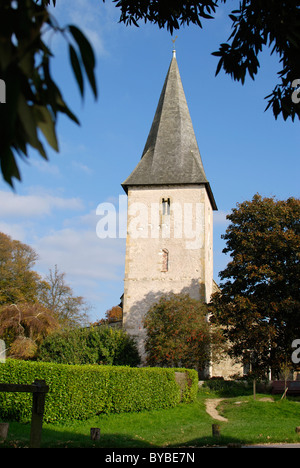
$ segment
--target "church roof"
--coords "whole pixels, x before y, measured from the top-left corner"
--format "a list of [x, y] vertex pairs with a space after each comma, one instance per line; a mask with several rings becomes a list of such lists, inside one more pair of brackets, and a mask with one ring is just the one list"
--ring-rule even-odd
[[173, 51], [173, 57], [165, 80], [152, 125], [141, 159], [136, 167], [122, 185], [127, 194], [128, 186], [171, 185], [205, 184], [213, 209], [218, 210], [208, 181], [206, 177], [190, 115], [177, 63], [175, 51]]

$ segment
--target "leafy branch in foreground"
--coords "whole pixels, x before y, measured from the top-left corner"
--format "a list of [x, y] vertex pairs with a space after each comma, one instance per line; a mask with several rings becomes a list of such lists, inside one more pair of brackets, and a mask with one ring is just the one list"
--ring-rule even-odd
[[[202, 0], [201, 2], [192, 0], [187, 1], [177, 0], [172, 0], [172, 2], [167, 2], [164, 0], [146, 0], [137, 2], [136, 0], [113, 0], [117, 7], [121, 9], [120, 22], [124, 22], [127, 26], [133, 24], [138, 27], [138, 22], [142, 20], [156, 24], [161, 28], [166, 28], [172, 34], [174, 30], [178, 29], [183, 25], [194, 24], [202, 28], [201, 18], [206, 19], [212, 19], [216, 9], [218, 1], [210, 0]], [[226, 0], [220, 0], [225, 3]]]
[[[60, 33], [67, 41], [71, 67], [82, 97], [85, 91], [85, 75], [96, 99], [97, 89], [95, 77], [95, 57], [92, 47], [82, 32], [74, 24], [61, 28], [49, 11], [49, 4], [56, 5], [56, 0], [1, 0], [0, 5], [0, 81], [5, 83], [6, 104], [0, 105], [0, 168], [5, 181], [13, 187], [14, 179], [22, 180], [17, 161], [17, 156], [26, 161], [29, 147], [35, 148], [44, 159], [49, 159], [40, 137], [41, 133], [51, 148], [58, 152], [59, 146], [56, 131], [57, 114], [62, 113], [79, 125], [78, 120], [65, 102], [59, 89], [51, 76], [50, 65], [53, 54], [43, 39], [44, 32]], [[267, 97], [268, 103], [266, 110], [271, 107], [276, 120], [280, 114], [284, 119], [300, 117], [300, 63], [299, 59], [300, 45], [300, 13], [299, 0], [242, 0], [238, 9], [233, 10], [229, 16], [232, 23], [232, 32], [227, 42], [220, 45], [219, 50], [212, 53], [219, 58], [217, 74], [223, 69], [228, 75], [244, 84], [247, 73], [254, 80], [260, 66], [258, 58], [264, 48], [271, 48], [271, 55], [275, 52], [282, 67], [278, 73], [279, 81]], [[112, 0], [116, 7], [120, 9], [120, 21], [127, 25], [139, 26], [140, 21], [149, 22], [167, 29], [171, 34], [182, 26], [193, 24], [203, 28], [203, 20], [212, 20], [220, 4], [225, 4], [227, 0], [173, 0], [169, 2], [162, 0]]]
[[222, 43], [217, 51], [212, 54], [220, 58], [217, 68], [216, 75], [222, 69], [234, 79], [244, 84], [247, 73], [254, 80], [260, 66], [258, 57], [265, 47], [271, 48], [271, 55], [275, 52], [279, 58], [282, 69], [278, 72], [279, 82], [265, 99], [269, 99], [266, 110], [271, 107], [276, 120], [281, 113], [284, 120], [291, 118], [293, 122], [296, 116], [300, 119], [300, 111], [299, 100], [293, 100], [293, 82], [300, 78], [300, 64], [299, 60], [300, 48], [300, 8], [298, 0], [262, 0], [242, 0], [238, 9], [233, 11], [229, 16], [232, 22], [232, 32], [227, 43]]
[[61, 34], [67, 41], [69, 46], [71, 65], [82, 96], [84, 92], [83, 83], [83, 72], [85, 72], [96, 99], [97, 91], [94, 71], [95, 67], [95, 57], [91, 46], [81, 31], [75, 25], [70, 25], [60, 28], [55, 19], [47, 9], [50, 1], [19, 0], [13, 1], [6, 0], [0, 4], [0, 76], [6, 86], [6, 104], [0, 106], [0, 158], [1, 170], [5, 181], [13, 187], [13, 179], [22, 180], [18, 166], [16, 156], [24, 160], [29, 157], [28, 147], [35, 148], [44, 159], [48, 159], [46, 151], [40, 137], [41, 133], [52, 149], [58, 152], [59, 146], [56, 131], [57, 115], [61, 113], [66, 115], [77, 124], [80, 124], [77, 118], [66, 104], [59, 89], [53, 79], [50, 70], [50, 62], [53, 55], [43, 39], [44, 33], [50, 31]]
[[[216, 73], [217, 75], [222, 69], [234, 79], [244, 84], [247, 74], [254, 80], [260, 66], [258, 57], [264, 48], [271, 48], [271, 54], [276, 53], [282, 68], [278, 73], [279, 81], [275, 86], [273, 90], [266, 98], [268, 102], [266, 110], [271, 107], [276, 120], [280, 114], [286, 121], [289, 117], [294, 121], [295, 117], [300, 118], [300, 91], [296, 90], [296, 99], [292, 99], [294, 81], [300, 79], [300, 11], [299, 0], [241, 0], [238, 8], [234, 9], [229, 16], [232, 23], [232, 33], [226, 42], [222, 43], [219, 48], [220, 49], [212, 54], [219, 57]], [[199, 1], [189, 0], [174, 0], [170, 3], [163, 0], [113, 0], [117, 7], [121, 9], [120, 21], [128, 25], [139, 26], [139, 21], [150, 22], [168, 30], [171, 34], [184, 25], [194, 24], [202, 28], [202, 20], [213, 19], [217, 8], [227, 0], [203, 0]]]

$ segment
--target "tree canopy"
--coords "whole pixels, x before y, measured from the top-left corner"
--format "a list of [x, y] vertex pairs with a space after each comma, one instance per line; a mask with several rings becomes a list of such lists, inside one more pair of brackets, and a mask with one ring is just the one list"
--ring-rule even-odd
[[[50, 64], [53, 54], [45, 42], [44, 37], [46, 30], [62, 35], [68, 43], [70, 62], [82, 96], [84, 92], [84, 72], [90, 84], [93, 92], [97, 97], [97, 91], [94, 71], [95, 63], [94, 53], [90, 44], [84, 35], [74, 24], [61, 28], [48, 10], [49, 0], [3, 0], [0, 4], [0, 77], [6, 84], [6, 96], [5, 103], [0, 106], [0, 162], [2, 175], [6, 182], [13, 186], [13, 179], [22, 180], [15, 155], [27, 159], [29, 147], [36, 149], [43, 158], [47, 160], [47, 153], [41, 135], [45, 140], [56, 152], [59, 148], [58, 139], [56, 133], [56, 121], [59, 113], [66, 114], [70, 119], [79, 124], [78, 120], [66, 104], [58, 87], [52, 77], [50, 69]], [[51, 2], [56, 5], [56, 0]]]
[[144, 320], [144, 325], [146, 329], [146, 337], [145, 348], [147, 355], [147, 361], [149, 365], [157, 365], [161, 366], [194, 368], [202, 372], [210, 358], [210, 345], [213, 341], [217, 352], [217, 344], [221, 342], [220, 337], [217, 339], [218, 334], [209, 329], [207, 318], [208, 310], [206, 304], [191, 298], [187, 295], [181, 295], [171, 294], [168, 296], [164, 296], [155, 304], [150, 309], [147, 313]]
[[255, 362], [256, 368], [263, 373], [268, 367], [277, 372], [284, 361], [292, 355], [292, 341], [300, 336], [300, 200], [293, 198], [283, 201], [278, 201], [273, 198], [263, 198], [257, 194], [252, 200], [238, 204], [228, 217], [231, 223], [223, 237], [227, 243], [223, 252], [230, 254], [231, 258], [227, 266], [220, 274], [221, 281], [220, 291], [212, 297], [213, 322], [224, 327], [224, 333], [230, 344], [230, 354], [247, 364]]
[[11, 304], [0, 308], [0, 335], [5, 341], [8, 351], [9, 356], [18, 359], [29, 359], [35, 357], [38, 347], [47, 336], [59, 328], [59, 324], [53, 313], [39, 303], [21, 303], [17, 304]]
[[[58, 152], [59, 145], [56, 129], [58, 114], [63, 113], [79, 125], [79, 121], [65, 102], [61, 93], [51, 74], [50, 67], [53, 55], [43, 36], [46, 30], [64, 36], [69, 52], [70, 64], [81, 95], [84, 96], [86, 79], [96, 99], [97, 89], [95, 73], [95, 55], [89, 42], [80, 29], [75, 25], [60, 26], [53, 15], [49, 13], [49, 4], [56, 5], [56, 0], [3, 0], [0, 4], [0, 81], [5, 83], [6, 95], [6, 104], [0, 104], [0, 166], [4, 180], [13, 187], [14, 179], [21, 180], [17, 156], [23, 159], [29, 158], [29, 147], [35, 148], [44, 159], [48, 159], [45, 142]], [[271, 107], [276, 119], [280, 114], [284, 119], [300, 117], [299, 95], [300, 73], [299, 51], [300, 45], [300, 8], [298, 0], [242, 0], [237, 8], [229, 16], [232, 22], [232, 33], [226, 42], [221, 44], [218, 51], [211, 52], [219, 58], [216, 74], [222, 69], [236, 80], [244, 83], [247, 73], [254, 80], [260, 66], [258, 57], [264, 48], [270, 48], [272, 53], [277, 54], [281, 67], [278, 73], [279, 81], [269, 95], [267, 108]], [[113, 0], [120, 13], [120, 22], [130, 25], [138, 26], [140, 21], [150, 22], [161, 28], [165, 28], [172, 33], [184, 25], [194, 24], [202, 28], [204, 20], [212, 20], [217, 8], [227, 0], [174, 0], [167, 2], [163, 0]]]
[[0, 233], [0, 306], [10, 304], [24, 302], [36, 302], [41, 290], [47, 285], [40, 276], [32, 269], [38, 257], [35, 251], [29, 246], [16, 240], [13, 240], [10, 236]]
[[299, 56], [300, 52], [300, 7], [299, 0], [242, 0], [238, 9], [233, 11], [229, 16], [232, 21], [232, 32], [227, 43], [221, 44], [218, 52], [212, 53], [220, 58], [216, 74], [222, 69], [234, 79], [244, 83], [247, 73], [254, 80], [260, 66], [259, 55], [265, 47], [271, 48], [271, 54], [276, 53], [281, 68], [278, 72], [278, 81], [273, 90], [267, 97], [268, 101], [267, 110], [270, 106], [276, 119], [280, 114], [286, 121], [289, 117], [294, 121], [295, 117], [300, 118], [300, 110], [298, 93], [292, 90], [300, 85], [300, 68]]
[[[300, 84], [300, 64], [299, 60], [300, 50], [300, 7], [299, 0], [243, 0], [236, 3], [236, 7], [229, 16], [232, 23], [232, 32], [226, 42], [220, 44], [219, 51], [211, 52], [215, 56], [220, 57], [216, 72], [217, 75], [222, 69], [234, 79], [244, 84], [247, 74], [254, 80], [260, 66], [259, 55], [265, 48], [271, 48], [271, 54], [276, 53], [282, 68], [278, 72], [279, 81], [267, 97], [268, 101], [267, 109], [271, 107], [276, 120], [280, 114], [286, 121], [289, 117], [294, 121], [295, 117], [300, 118], [300, 98], [297, 90]], [[221, 4], [225, 4], [228, 0], [213, 0], [189, 1], [175, 0], [168, 2], [162, 0], [144, 0], [137, 2], [133, 0], [113, 0], [121, 10], [120, 21], [128, 25], [138, 26], [140, 21], [150, 22], [168, 30], [172, 33], [184, 25], [194, 24], [202, 28], [204, 19], [213, 19], [217, 9]]]
[[117, 323], [122, 321], [123, 313], [123, 308], [118, 305], [114, 306], [106, 311], [105, 316], [105, 317], [94, 323], [91, 325], [96, 326], [105, 325]]
[[76, 297], [71, 289], [65, 282], [64, 273], [59, 273], [56, 266], [54, 272], [50, 271], [49, 276], [43, 279], [33, 268], [38, 256], [30, 246], [13, 239], [6, 234], [0, 233], [0, 338], [3, 338], [8, 348], [10, 356], [21, 358], [30, 358], [34, 356], [40, 344], [44, 338], [57, 329], [69, 329], [87, 323], [87, 314], [88, 306], [82, 297]]
[[88, 311], [90, 310], [90, 306], [82, 296], [75, 296], [71, 287], [66, 283], [65, 274], [58, 271], [57, 265], [56, 264], [54, 270], [50, 269], [48, 274], [45, 279], [46, 285], [42, 290], [39, 299], [44, 306], [51, 310], [63, 329], [67, 329], [82, 326], [87, 326], [88, 322]]

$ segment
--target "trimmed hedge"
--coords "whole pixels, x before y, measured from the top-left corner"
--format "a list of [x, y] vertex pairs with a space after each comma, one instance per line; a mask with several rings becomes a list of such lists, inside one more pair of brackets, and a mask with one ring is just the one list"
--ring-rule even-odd
[[[197, 385], [196, 370], [176, 369], [176, 371], [186, 372], [188, 377], [186, 387], [182, 395], [179, 387], [175, 381], [175, 369], [165, 368], [133, 368], [121, 366], [79, 365], [67, 365], [51, 363], [20, 361], [9, 359], [4, 363], [0, 365], [0, 383], [30, 384], [36, 379], [44, 379], [49, 387], [49, 392], [46, 397], [44, 420], [48, 422], [61, 422], [71, 420], [83, 420], [101, 413], [116, 413], [158, 409], [174, 407], [182, 401], [186, 402], [193, 401], [196, 394]], [[4, 419], [28, 421], [31, 417], [32, 394], [22, 393], [0, 393], [0, 417]]]

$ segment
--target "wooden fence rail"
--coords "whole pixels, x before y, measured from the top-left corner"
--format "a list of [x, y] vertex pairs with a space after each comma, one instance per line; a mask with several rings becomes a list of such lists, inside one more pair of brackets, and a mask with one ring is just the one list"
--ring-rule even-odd
[[28, 392], [33, 394], [32, 411], [31, 425], [30, 440], [30, 448], [39, 448], [41, 443], [42, 428], [44, 409], [46, 394], [49, 390], [49, 388], [44, 380], [36, 380], [31, 385], [19, 384], [8, 384], [0, 383], [0, 392]]

